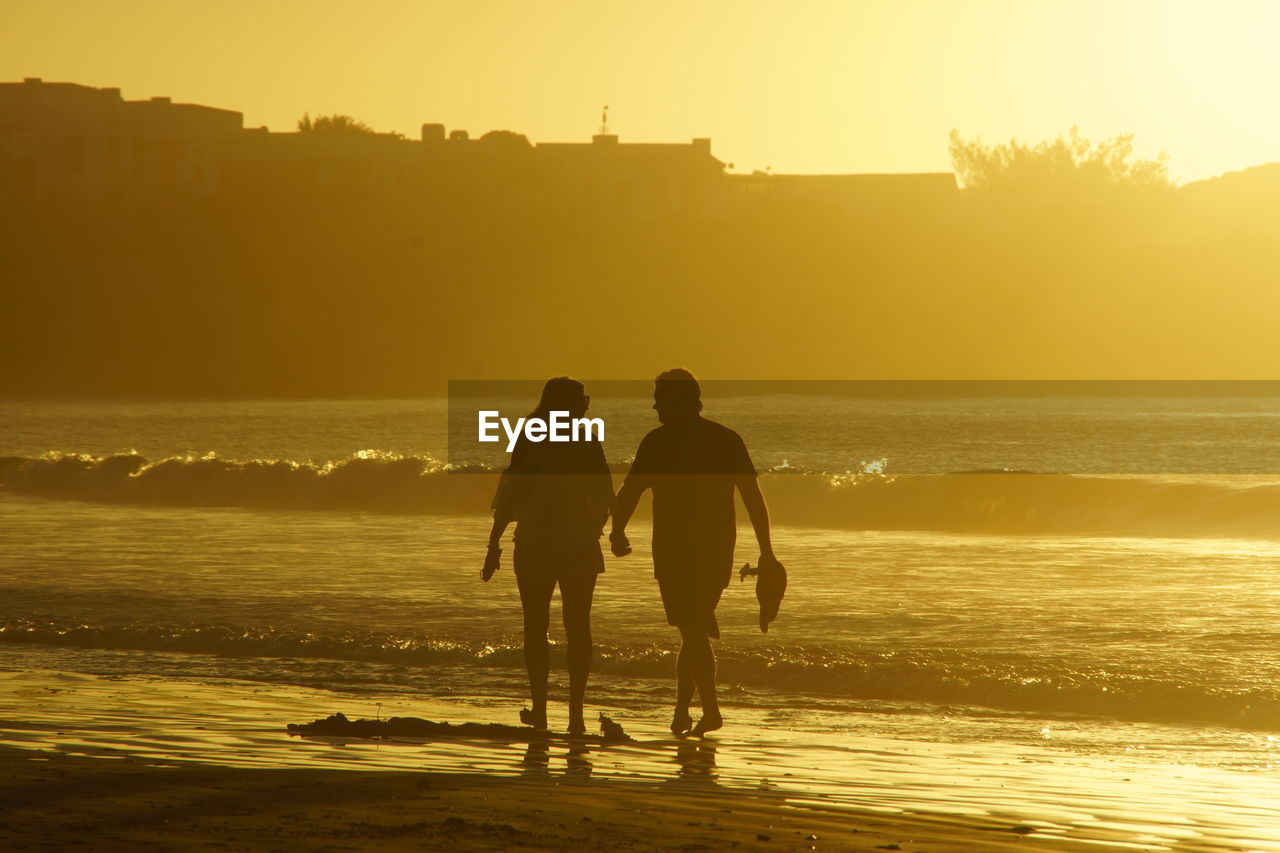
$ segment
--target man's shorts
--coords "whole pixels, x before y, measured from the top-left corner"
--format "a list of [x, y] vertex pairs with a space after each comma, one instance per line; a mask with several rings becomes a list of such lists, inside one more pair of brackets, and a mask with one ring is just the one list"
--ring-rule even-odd
[[724, 587], [717, 578], [694, 572], [665, 572], [656, 575], [669, 625], [703, 631], [707, 636], [718, 639], [720, 635], [715, 612]]

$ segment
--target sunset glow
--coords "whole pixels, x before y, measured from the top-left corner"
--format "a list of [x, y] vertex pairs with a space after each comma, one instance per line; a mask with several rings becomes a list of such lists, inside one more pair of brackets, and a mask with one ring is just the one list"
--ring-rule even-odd
[[0, 849], [327, 851], [792, 850], [958, 853], [1280, 850], [1280, 0], [521, 0], [0, 0], [0, 738]]
[[547, 141], [585, 139], [598, 128], [601, 105], [609, 104], [612, 127], [626, 142], [711, 137], [719, 156], [739, 170], [808, 173], [938, 171], [947, 169], [946, 136], [951, 128], [991, 141], [1046, 138], [1077, 124], [1090, 138], [1135, 132], [1141, 154], [1170, 153], [1173, 177], [1192, 181], [1280, 158], [1280, 116], [1271, 106], [1280, 84], [1280, 57], [1274, 46], [1280, 10], [1268, 1], [1204, 3], [1187, 0], [1095, 0], [1058, 4], [1009, 0], [870, 2], [614, 3], [565, 2], [488, 4], [483, 15], [466, 4], [387, 0], [365, 3], [231, 0], [197, 7], [166, 2], [84, 2], [13, 0], [0, 9], [0, 80], [33, 76], [122, 87], [128, 97], [160, 96], [242, 110], [248, 124], [289, 131], [302, 112], [355, 114], [376, 129], [415, 136], [420, 123], [437, 121], [475, 133], [508, 128]]

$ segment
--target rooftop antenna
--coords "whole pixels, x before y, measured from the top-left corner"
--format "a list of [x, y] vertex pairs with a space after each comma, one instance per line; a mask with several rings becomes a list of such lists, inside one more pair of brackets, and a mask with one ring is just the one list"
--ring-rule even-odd
[[602, 115], [601, 124], [599, 128], [599, 135], [610, 135], [610, 129], [608, 123], [608, 112], [609, 108], [608, 105], [604, 105]]

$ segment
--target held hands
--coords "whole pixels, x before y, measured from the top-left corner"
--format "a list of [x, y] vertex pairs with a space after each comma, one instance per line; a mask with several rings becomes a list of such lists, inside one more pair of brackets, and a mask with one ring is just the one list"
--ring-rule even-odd
[[491, 543], [488, 547], [481, 575], [482, 581], [488, 582], [500, 567], [500, 559], [502, 554], [502, 550], [498, 545]]
[[609, 538], [612, 554], [616, 557], [624, 557], [630, 554], [632, 551], [629, 541], [624, 531], [615, 529], [610, 533]]

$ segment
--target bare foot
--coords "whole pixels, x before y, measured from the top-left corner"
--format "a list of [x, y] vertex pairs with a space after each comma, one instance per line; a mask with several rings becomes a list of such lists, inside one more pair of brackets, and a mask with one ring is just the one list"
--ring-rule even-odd
[[693, 737], [702, 737], [709, 732], [722, 728], [723, 724], [723, 719], [719, 712], [705, 713], [696, 725], [689, 733]]
[[682, 737], [689, 733], [693, 725], [692, 718], [686, 710], [677, 710], [674, 715], [669, 729], [678, 737]]
[[524, 724], [542, 730], [547, 729], [547, 721], [545, 709], [539, 713], [527, 708], [522, 708], [519, 714], [520, 721]]

